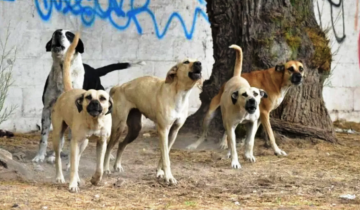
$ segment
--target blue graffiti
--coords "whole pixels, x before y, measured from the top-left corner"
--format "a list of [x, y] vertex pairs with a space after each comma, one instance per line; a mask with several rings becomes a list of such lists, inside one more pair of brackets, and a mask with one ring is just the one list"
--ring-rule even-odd
[[[129, 27], [131, 23], [135, 24], [138, 33], [142, 35], [142, 27], [138, 20], [137, 16], [143, 13], [148, 14], [152, 20], [156, 36], [161, 40], [166, 34], [170, 25], [174, 19], [178, 19], [183, 29], [186, 39], [192, 39], [196, 27], [196, 23], [199, 16], [203, 17], [209, 23], [209, 19], [205, 11], [200, 6], [196, 7], [194, 11], [192, 24], [189, 30], [186, 26], [184, 20], [178, 12], [173, 12], [166, 23], [165, 27], [161, 30], [153, 12], [149, 7], [150, 0], [147, 0], [141, 7], [135, 7], [135, 0], [130, 0], [130, 7], [129, 11], [124, 11], [123, 6], [124, 0], [108, 0], [108, 7], [103, 9], [99, 2], [100, 0], [93, 0], [93, 6], [86, 6], [82, 5], [82, 0], [35, 0], [35, 5], [40, 18], [45, 21], [50, 20], [53, 10], [55, 10], [65, 15], [70, 14], [80, 17], [83, 25], [89, 27], [95, 22], [96, 18], [109, 21], [110, 24], [117, 29], [123, 31]], [[114, 18], [120, 18], [125, 21], [121, 24], [115, 21]], [[200, 5], [204, 5], [206, 4], [205, 0], [197, 0]], [[43, 7], [41, 9], [41, 3]]]

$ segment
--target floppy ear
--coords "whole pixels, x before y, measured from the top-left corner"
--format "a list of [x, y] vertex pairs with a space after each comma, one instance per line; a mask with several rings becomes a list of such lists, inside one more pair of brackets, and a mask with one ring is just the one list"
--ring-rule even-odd
[[303, 61], [301, 59], [299, 60], [297, 61], [303, 64]]
[[268, 96], [266, 92], [267, 91], [265, 91], [261, 89], [259, 90], [260, 92], [260, 96], [263, 98], [268, 98]]
[[177, 66], [172, 67], [171, 69], [167, 74], [166, 78], [165, 83], [169, 83], [173, 82], [174, 78], [176, 75], [178, 69]]
[[108, 111], [105, 115], [112, 113], [113, 104], [113, 100], [110, 96], [109, 98], [109, 104], [110, 104], [108, 108]]
[[84, 99], [84, 94], [80, 94], [82, 95], [76, 99], [75, 104], [77, 108], [79, 113], [83, 110], [82, 104]]
[[46, 47], [46, 52], [50, 52], [51, 51], [52, 39], [52, 38], [47, 42]]
[[75, 52], [84, 53], [84, 45], [81, 39], [79, 39], [78, 43], [75, 50], [77, 51]]
[[275, 71], [276, 71], [280, 72], [285, 70], [285, 65], [284, 64], [280, 64], [275, 66]]
[[239, 94], [238, 91], [236, 91], [231, 94], [231, 99], [233, 104], [236, 104], [238, 97]]

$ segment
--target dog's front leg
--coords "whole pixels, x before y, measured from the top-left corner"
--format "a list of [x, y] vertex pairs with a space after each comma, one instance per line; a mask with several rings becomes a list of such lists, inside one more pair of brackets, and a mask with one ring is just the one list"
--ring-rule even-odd
[[245, 142], [245, 158], [251, 162], [255, 162], [256, 160], [256, 159], [253, 154], [253, 150], [255, 137], [256, 132], [258, 128], [259, 123], [256, 121], [254, 122], [250, 122], [247, 126], [247, 132]]
[[261, 118], [261, 122], [267, 133], [270, 140], [271, 145], [275, 153], [275, 155], [281, 155], [285, 156], [287, 155], [285, 151], [282, 150], [277, 146], [272, 128], [271, 129], [270, 118], [269, 113], [265, 112], [267, 113], [261, 113], [260, 118]]
[[70, 179], [69, 188], [70, 192], [77, 192], [79, 191], [78, 182], [79, 177], [78, 173], [79, 159], [79, 150], [77, 138], [73, 138], [71, 141], [71, 146], [70, 165]]
[[[162, 164], [164, 171], [164, 178], [167, 183], [176, 184], [177, 184], [177, 181], [173, 176], [171, 172], [170, 161], [169, 155], [168, 136], [169, 132], [169, 128], [164, 126], [165, 127], [163, 127], [159, 125], [156, 127], [158, 128], [159, 138], [159, 142], [161, 153]], [[158, 167], [157, 177], [160, 178], [161, 178], [161, 174], [160, 175], [159, 173], [159, 169]], [[161, 172], [161, 170], [160, 169], [160, 174]]]
[[102, 136], [97, 142], [96, 150], [97, 156], [97, 164], [95, 173], [92, 178], [90, 182], [94, 185], [96, 185], [101, 181], [103, 173], [104, 158], [106, 150], [107, 142], [107, 138], [106, 136]]
[[[169, 146], [169, 150], [168, 151], [170, 156], [170, 152], [173, 145], [174, 144], [177, 137], [178, 133], [180, 129], [183, 125], [183, 121], [182, 123], [175, 123], [171, 128], [169, 134], [169, 142], [170, 142]], [[162, 166], [162, 159], [160, 156], [160, 159], [158, 163], [157, 170], [157, 176], [162, 177], [164, 176], [164, 170]]]
[[238, 160], [238, 156], [236, 148], [236, 144], [235, 131], [236, 125], [234, 126], [229, 124], [225, 126], [226, 128], [228, 144], [230, 148], [231, 152], [231, 156], [232, 162], [231, 164], [233, 168], [238, 169], [242, 168]]

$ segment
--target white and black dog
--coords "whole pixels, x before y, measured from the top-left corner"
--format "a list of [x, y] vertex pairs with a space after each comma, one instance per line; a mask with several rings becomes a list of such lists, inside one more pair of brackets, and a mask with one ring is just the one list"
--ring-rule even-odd
[[[64, 89], [63, 84], [63, 63], [66, 51], [72, 42], [75, 36], [73, 33], [67, 30], [59, 29], [53, 33], [51, 40], [46, 45], [46, 52], [52, 52], [53, 64], [50, 73], [47, 78], [44, 89], [42, 99], [44, 107], [42, 111], [41, 126], [41, 138], [37, 155], [33, 158], [32, 162], [43, 162], [45, 158], [49, 133], [51, 122], [51, 112], [52, 106]], [[83, 89], [87, 90], [91, 89], [100, 90], [104, 90], [104, 88], [101, 84], [100, 77], [105, 75], [110, 72], [115, 70], [126, 69], [132, 65], [129, 63], [119, 63], [110, 65], [97, 69], [95, 69], [88, 65], [83, 63], [81, 55], [84, 51], [84, 45], [81, 39], [80, 39], [76, 48], [73, 61], [70, 68], [73, 89]]]

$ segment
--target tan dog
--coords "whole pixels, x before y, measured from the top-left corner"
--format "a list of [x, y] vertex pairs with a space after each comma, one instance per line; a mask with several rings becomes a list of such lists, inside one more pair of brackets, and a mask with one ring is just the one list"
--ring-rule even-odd
[[[254, 87], [265, 90], [269, 98], [262, 98], [260, 106], [260, 121], [258, 124], [258, 128], [262, 124], [266, 131], [269, 137], [271, 145], [276, 155], [286, 155], [286, 153], [277, 146], [273, 132], [270, 123], [270, 112], [278, 107], [282, 102], [286, 94], [291, 87], [299, 85], [302, 83], [304, 74], [304, 68], [301, 61], [290, 61], [286, 63], [263, 71], [253, 71], [249, 73], [242, 73], [241, 76], [247, 80], [252, 87]], [[187, 147], [189, 149], [196, 149], [206, 138], [207, 130], [215, 111], [220, 105], [220, 100], [224, 90], [225, 83], [221, 88], [219, 92], [211, 101], [209, 109], [203, 121], [202, 129], [202, 133], [199, 139], [195, 142]], [[223, 148], [227, 148], [226, 133], [225, 133], [222, 139], [221, 145]]]
[[223, 94], [221, 96], [220, 103], [223, 122], [227, 135], [227, 141], [231, 148], [232, 166], [234, 168], [241, 168], [238, 158], [236, 148], [235, 129], [238, 124], [247, 124], [247, 131], [245, 157], [254, 163], [255, 159], [253, 155], [254, 140], [260, 115], [259, 105], [262, 97], [266, 98], [267, 96], [266, 92], [250, 86], [247, 80], [240, 76], [242, 69], [242, 51], [240, 47], [236, 45], [232, 45], [229, 47], [236, 50], [237, 55], [235, 64], [233, 77], [225, 83]]
[[[72, 89], [71, 77], [69, 68], [71, 63], [75, 48], [79, 39], [79, 34], [77, 33], [73, 42], [66, 53], [64, 61], [63, 78], [65, 92], [60, 95], [53, 107], [52, 114], [53, 136], [53, 145], [55, 153], [56, 171], [56, 181], [60, 183], [65, 182], [62, 172], [62, 167], [60, 153], [60, 149], [62, 148], [64, 131], [68, 126], [72, 131], [70, 163], [70, 167], [71, 171], [70, 176], [69, 190], [72, 192], [78, 192], [78, 182], [80, 181], [78, 173], [78, 168], [81, 155], [88, 143], [88, 138], [93, 138], [97, 139], [97, 146], [96, 150], [97, 156], [97, 166], [96, 171], [90, 182], [95, 185], [101, 180], [103, 173], [103, 165], [106, 148], [106, 143], [111, 131], [111, 114], [112, 100], [106, 92], [101, 90], [90, 90]], [[78, 143], [80, 143], [80, 150], [78, 144]]]
[[114, 100], [114, 109], [112, 115], [113, 120], [111, 137], [107, 149], [105, 159], [105, 172], [110, 173], [109, 160], [111, 150], [118, 141], [127, 124], [128, 127], [128, 133], [125, 139], [119, 143], [116, 159], [114, 166], [114, 171], [123, 171], [121, 164], [121, 160], [123, 152], [126, 146], [137, 138], [142, 127], [141, 120], [142, 114], [156, 123], [159, 136], [159, 144], [161, 151], [161, 157], [157, 169], [157, 177], [166, 179], [164, 180], [173, 184], [178, 183], [171, 173], [169, 153], [176, 139], [179, 130], [183, 125], [188, 115], [189, 97], [191, 91], [201, 79], [201, 62], [192, 60], [187, 60], [174, 66], [167, 74], [166, 80], [150, 76], [141, 77], [133, 80], [122, 85], [113, 87], [110, 92], [111, 96]]

